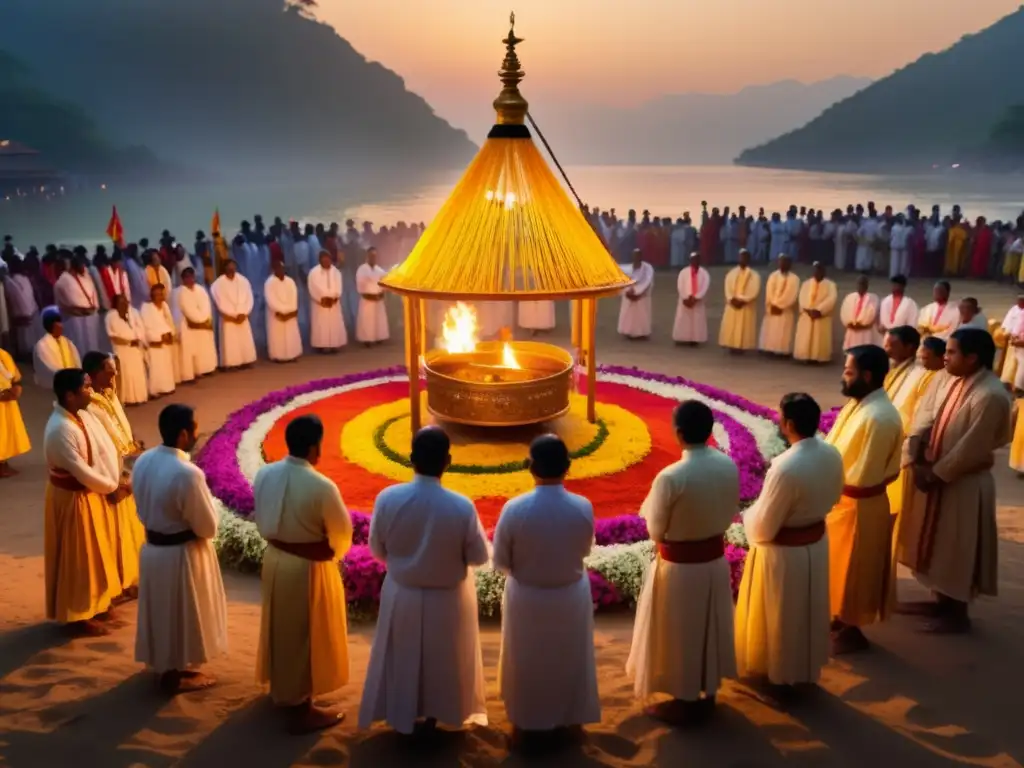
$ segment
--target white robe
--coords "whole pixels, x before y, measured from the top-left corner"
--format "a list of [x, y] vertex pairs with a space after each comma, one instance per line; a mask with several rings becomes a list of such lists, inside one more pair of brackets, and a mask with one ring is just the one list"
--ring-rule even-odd
[[881, 300], [878, 312], [878, 332], [883, 336], [893, 328], [908, 325], [916, 328], [918, 324], [919, 309], [915, 301], [907, 296], [902, 297], [894, 311], [894, 298], [891, 293]]
[[736, 647], [738, 672], [741, 677], [765, 675], [777, 686], [816, 682], [830, 655], [829, 542], [826, 534], [814, 544], [796, 547], [772, 543], [783, 527], [802, 528], [824, 520], [841, 496], [845, 476], [840, 452], [816, 436], [799, 442], [772, 461], [759, 499], [742, 515], [750, 548], [738, 597], [736, 617]]
[[357, 291], [360, 295], [356, 325], [356, 337], [359, 342], [368, 343], [383, 341], [389, 339], [389, 331], [386, 305], [384, 299], [374, 300], [363, 299], [364, 295], [383, 296], [383, 291], [378, 282], [388, 273], [378, 265], [373, 266], [363, 263], [356, 272]]
[[501, 696], [511, 723], [522, 730], [539, 731], [600, 722], [601, 713], [595, 661], [593, 607], [590, 583], [584, 559], [590, 552], [594, 538], [593, 505], [583, 497], [567, 492], [562, 485], [543, 485], [506, 503], [494, 533], [494, 567], [507, 575], [502, 609], [501, 646], [498, 676]]
[[[861, 302], [861, 294], [854, 292], [845, 297], [840, 309], [840, 321], [845, 332], [842, 348], [845, 351], [857, 346], [866, 345], [876, 345], [881, 346], [882, 340], [877, 331], [877, 327], [879, 300], [877, 294], [867, 292]], [[865, 329], [854, 330], [847, 327], [851, 322], [869, 326]]]
[[[134, 307], [129, 306], [127, 319], [122, 318], [116, 310], [109, 310], [105, 317], [106, 331], [113, 344], [114, 353], [118, 360], [118, 388], [120, 400], [128, 404], [135, 404], [147, 402], [149, 396], [146, 367], [145, 350], [147, 336], [141, 317]], [[135, 346], [130, 345], [132, 341], [136, 342]]]
[[183, 285], [174, 290], [174, 303], [180, 313], [179, 330], [182, 381], [191, 381], [197, 377], [209, 374], [217, 369], [217, 352], [214, 329], [189, 328], [189, 322], [198, 325], [212, 320], [212, 309], [210, 297], [205, 288], [196, 284], [191, 289]]
[[81, 368], [81, 359], [78, 349], [70, 339], [62, 336], [62, 341], [57, 340], [52, 334], [46, 333], [36, 344], [33, 350], [33, 362], [34, 380], [37, 385], [48, 390], [52, 390], [54, 373], [68, 367]]
[[554, 329], [556, 325], [556, 318], [554, 301], [545, 300], [541, 301], [527, 301], [519, 302], [517, 306], [518, 324], [520, 328], [533, 331], [545, 331]]
[[[699, 266], [696, 279], [696, 290], [694, 290], [692, 268], [687, 267], [680, 271], [677, 281], [679, 300], [676, 312], [672, 337], [675, 342], [705, 343], [708, 338], [705, 298], [710, 286], [710, 276], [706, 269]], [[685, 306], [683, 301], [691, 297], [697, 299], [697, 303], [692, 307]]]
[[377, 496], [371, 520], [369, 545], [374, 556], [388, 565], [381, 592], [380, 607], [360, 708], [359, 726], [362, 730], [383, 719], [398, 733], [412, 733], [417, 718], [434, 717], [440, 723], [457, 727], [467, 722], [487, 725], [485, 683], [479, 638], [478, 609], [473, 567], [488, 562], [488, 544], [473, 503], [465, 497], [443, 488], [438, 480], [417, 476], [411, 483], [390, 486]]
[[927, 328], [933, 329], [930, 334], [947, 341], [960, 322], [959, 307], [953, 302], [947, 301], [945, 305], [940, 306], [937, 302], [930, 303], [921, 309], [918, 315], [917, 324], [919, 330]]
[[[347, 332], [342, 314], [340, 299], [343, 289], [343, 276], [336, 267], [330, 266], [326, 269], [319, 265], [309, 272], [308, 285], [310, 297], [311, 325], [311, 346], [316, 349], [339, 349], [347, 345]], [[321, 301], [326, 298], [334, 299], [335, 303], [328, 307], [322, 306]]]
[[639, 269], [633, 271], [632, 277], [635, 283], [630, 289], [637, 298], [632, 300], [624, 294], [622, 297], [617, 330], [619, 334], [632, 338], [642, 338], [650, 336], [652, 331], [652, 299], [654, 275], [654, 268], [648, 262], [641, 262]]
[[133, 471], [133, 490], [139, 519], [147, 530], [168, 535], [191, 529], [199, 538], [179, 546], [154, 546], [146, 543], [141, 550], [135, 659], [158, 673], [194, 668], [228, 652], [226, 602], [220, 568], [213, 542], [217, 532], [218, 518], [203, 472], [191, 463], [187, 454], [162, 445], [147, 451], [136, 461]]
[[881, 222], [877, 219], [873, 219], [865, 217], [858, 227], [856, 235], [858, 244], [855, 259], [855, 267], [858, 272], [871, 272], [874, 267], [874, 261], [875, 249], [881, 229]]
[[142, 305], [140, 314], [145, 333], [147, 345], [149, 391], [152, 398], [171, 393], [175, 391], [174, 360], [176, 348], [173, 342], [165, 342], [163, 338], [165, 334], [173, 334], [174, 330], [166, 303], [159, 308], [152, 302], [147, 302]]
[[297, 315], [288, 320], [280, 320], [276, 315], [298, 313], [298, 291], [295, 281], [286, 275], [281, 280], [273, 275], [264, 283], [264, 295], [267, 309], [266, 314], [268, 349], [268, 358], [277, 361], [291, 361], [301, 356], [303, 349]]
[[[59, 277], [54, 286], [54, 299], [61, 312], [64, 333], [84, 355], [91, 351], [110, 351], [109, 343], [101, 324], [98, 293], [95, 283], [89, 274], [76, 275], [67, 270]], [[70, 309], [88, 310], [92, 314], [84, 315], [74, 315]]]
[[[23, 354], [29, 353], [45, 332], [42, 325], [41, 313], [36, 301], [31, 281], [24, 275], [19, 274], [4, 278], [3, 282], [11, 330], [15, 337], [18, 353]], [[16, 323], [16, 319], [27, 319], [28, 323]]]
[[[625, 671], [634, 679], [635, 696], [642, 699], [659, 692], [684, 701], [697, 701], [703, 691], [708, 696], [715, 695], [722, 678], [735, 678], [736, 671], [730, 567], [725, 557], [701, 564], [670, 563], [657, 555], [651, 564], [638, 601], [632, 645]], [[739, 507], [739, 473], [734, 463], [716, 448], [686, 449], [681, 460], [659, 472], [641, 508], [652, 541], [698, 541], [725, 534]]]
[[[254, 363], [257, 356], [249, 315], [253, 312], [254, 299], [250, 283], [243, 275], [237, 273], [230, 279], [225, 275], [218, 277], [211, 288], [211, 294], [220, 316], [220, 364], [225, 368], [233, 368]], [[246, 316], [241, 323], [227, 322], [227, 317]]]
[[476, 309], [481, 337], [486, 339], [496, 337], [503, 329], [512, 328], [515, 321], [515, 307], [513, 303], [500, 301], [501, 302], [479, 302], [472, 306]]

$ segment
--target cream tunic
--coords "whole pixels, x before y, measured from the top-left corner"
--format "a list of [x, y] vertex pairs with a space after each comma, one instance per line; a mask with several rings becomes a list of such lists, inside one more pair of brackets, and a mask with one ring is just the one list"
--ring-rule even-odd
[[[316, 349], [339, 349], [347, 344], [347, 332], [342, 315], [340, 299], [343, 291], [343, 276], [336, 267], [330, 266], [326, 269], [318, 265], [309, 272], [308, 285], [311, 302], [311, 346]], [[336, 300], [330, 307], [325, 307], [320, 303], [324, 299]]]
[[116, 310], [108, 311], [105, 318], [106, 329], [118, 361], [118, 388], [122, 400], [129, 404], [137, 404], [146, 402], [149, 396], [145, 353], [146, 331], [138, 311], [129, 306], [127, 319], [122, 318]]
[[735, 618], [737, 663], [740, 677], [765, 675], [773, 684], [786, 685], [816, 682], [830, 655], [829, 545], [826, 537], [809, 546], [793, 547], [772, 543], [782, 528], [799, 528], [824, 520], [841, 495], [844, 482], [842, 458], [836, 449], [816, 437], [801, 440], [771, 462], [760, 497], [743, 515], [744, 528], [750, 546], [740, 587]]
[[555, 303], [551, 301], [527, 301], [518, 303], [517, 310], [519, 327], [528, 330], [553, 330], [556, 324]]
[[[268, 347], [268, 357], [275, 361], [291, 361], [301, 356], [303, 349], [298, 320], [298, 290], [295, 281], [286, 275], [282, 278], [273, 275], [264, 283], [264, 294], [267, 308], [266, 316]], [[278, 319], [277, 314], [295, 315], [287, 320]]]
[[[672, 337], [675, 342], [696, 343], [705, 343], [708, 338], [707, 322], [705, 298], [710, 287], [710, 276], [706, 269], [699, 267], [695, 273], [691, 266], [680, 271], [677, 281], [677, 288], [679, 299], [675, 317]], [[696, 299], [696, 303], [691, 307], [687, 307], [683, 302], [690, 298]]]
[[383, 341], [389, 339], [389, 332], [386, 303], [383, 298], [376, 300], [367, 300], [364, 295], [383, 296], [383, 290], [379, 284], [379, 280], [386, 276], [387, 272], [378, 265], [373, 266], [363, 263], [356, 272], [357, 291], [360, 295], [357, 314], [356, 337], [359, 342], [368, 343]]
[[[109, 351], [109, 345], [98, 310], [100, 305], [97, 288], [91, 275], [87, 272], [79, 276], [70, 271], [66, 271], [59, 277], [54, 286], [54, 301], [61, 311], [64, 333], [83, 354], [93, 351]], [[74, 315], [72, 309], [84, 310], [90, 314]]]
[[[675, 564], [656, 556], [647, 572], [637, 607], [633, 639], [625, 671], [634, 679], [634, 692], [640, 699], [661, 692], [686, 701], [696, 701], [702, 692], [709, 696], [715, 695], [722, 678], [736, 677], [732, 596], [729, 565], [724, 557], [702, 564]], [[739, 474], [734, 462], [716, 449], [705, 447], [685, 450], [681, 460], [659, 472], [641, 508], [652, 541], [698, 541], [725, 534], [739, 507]]]
[[[217, 349], [212, 320], [212, 309], [210, 297], [205, 288], [195, 283], [192, 288], [182, 285], [174, 291], [175, 303], [181, 316], [178, 327], [181, 351], [181, 373], [183, 381], [190, 381], [197, 377], [209, 374], [217, 369]], [[204, 325], [210, 323], [210, 328], [192, 327]]]
[[904, 295], [897, 304], [894, 296], [890, 294], [881, 299], [878, 314], [878, 328], [880, 335], [884, 336], [892, 328], [908, 325], [915, 328], [918, 324], [919, 308], [914, 300]]
[[923, 336], [935, 336], [947, 341], [958, 325], [960, 320], [958, 306], [951, 302], [941, 305], [936, 302], [932, 302], [924, 307], [919, 313], [917, 321], [918, 328]]
[[[762, 323], [759, 342], [759, 350], [773, 354], [789, 356], [792, 352], [793, 336], [796, 323], [796, 307], [799, 294], [800, 284], [798, 276], [791, 271], [784, 273], [780, 270], [776, 270], [768, 278], [765, 294], [765, 313]], [[772, 305], [782, 310], [781, 314], [774, 315], [770, 312]]]
[[[861, 294], [857, 292], [853, 292], [845, 297], [840, 309], [840, 321], [845, 332], [842, 347], [844, 351], [863, 345], [876, 345], [881, 346], [882, 340], [877, 330], [879, 301], [878, 295], [871, 293]], [[848, 328], [852, 323], [868, 327], [859, 329]]]
[[[250, 319], [254, 304], [254, 298], [250, 283], [245, 276], [237, 273], [230, 280], [225, 274], [218, 277], [211, 288], [211, 295], [220, 316], [220, 364], [225, 368], [233, 368], [251, 364], [256, 361], [257, 355]], [[226, 318], [240, 316], [245, 318], [240, 323], [230, 322]]]
[[156, 397], [174, 392], [176, 384], [174, 374], [174, 355], [176, 348], [173, 342], [165, 341], [165, 334], [174, 334], [174, 327], [166, 302], [159, 308], [152, 302], [147, 302], [142, 305], [140, 314], [145, 331], [148, 348], [149, 390], [151, 396]]
[[[728, 272], [725, 279], [724, 289], [726, 301], [719, 338], [719, 346], [735, 350], [753, 350], [757, 343], [757, 309], [756, 300], [760, 292], [761, 282], [760, 274], [749, 268], [735, 267]], [[746, 304], [740, 308], [733, 307], [730, 303], [733, 298], [744, 300]]]
[[[800, 361], [829, 362], [832, 358], [834, 310], [838, 296], [836, 284], [832, 280], [826, 279], [819, 281], [812, 278], [803, 283], [798, 301], [800, 313], [798, 318], [793, 350], [793, 359]], [[816, 320], [806, 313], [813, 309], [822, 314]]]
[[639, 269], [634, 271], [632, 275], [635, 283], [630, 289], [637, 298], [632, 300], [625, 295], [622, 296], [618, 323], [618, 333], [629, 338], [645, 338], [651, 335], [652, 327], [653, 304], [652, 299], [654, 276], [654, 269], [648, 262], [641, 262]]

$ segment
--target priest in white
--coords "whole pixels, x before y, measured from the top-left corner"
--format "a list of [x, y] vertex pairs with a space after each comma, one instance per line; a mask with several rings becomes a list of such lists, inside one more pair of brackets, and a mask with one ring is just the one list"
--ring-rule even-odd
[[840, 309], [840, 321], [845, 331], [842, 349], [845, 351], [854, 347], [868, 344], [881, 345], [882, 338], [877, 330], [879, 309], [879, 300], [877, 295], [869, 292], [869, 280], [867, 275], [860, 275], [857, 281], [857, 290], [845, 297]]
[[520, 731], [545, 731], [600, 722], [601, 714], [595, 661], [593, 607], [589, 576], [584, 561], [594, 543], [594, 517], [591, 503], [583, 497], [568, 492], [562, 484], [571, 464], [566, 444], [554, 434], [535, 438], [530, 447], [530, 470], [537, 488], [506, 503], [494, 533], [493, 567], [507, 575], [502, 607], [501, 646], [498, 677], [501, 695], [511, 724]]
[[44, 334], [40, 312], [31, 281], [24, 273], [24, 267], [21, 261], [14, 261], [9, 265], [9, 275], [3, 279], [3, 286], [11, 329], [14, 339], [15, 357], [25, 357], [30, 355], [36, 343]]
[[225, 370], [254, 364], [257, 356], [249, 315], [253, 311], [254, 299], [250, 283], [247, 278], [237, 272], [237, 263], [230, 258], [225, 265], [225, 272], [215, 280], [211, 289], [211, 296], [220, 317], [220, 364]]
[[787, 254], [779, 254], [778, 267], [767, 279], [765, 293], [765, 314], [760, 331], [759, 346], [760, 351], [773, 355], [788, 356], [792, 354], [794, 332], [796, 325], [796, 313], [800, 287], [799, 277], [791, 271], [792, 261]]
[[484, 565], [489, 559], [487, 540], [472, 500], [441, 487], [441, 478], [451, 462], [449, 437], [438, 427], [426, 427], [413, 436], [411, 455], [415, 476], [411, 482], [387, 487], [376, 499], [370, 526], [369, 545], [373, 555], [388, 566], [380, 597], [380, 608], [360, 708], [359, 728], [364, 729], [382, 719], [400, 733], [411, 734], [418, 718], [457, 727], [467, 723], [487, 725], [486, 693], [478, 624], [478, 607], [473, 567]]
[[205, 376], [215, 372], [217, 365], [217, 353], [211, 299], [205, 288], [197, 283], [194, 269], [186, 268], [181, 273], [182, 285], [174, 290], [174, 303], [180, 315], [178, 327], [180, 346], [181, 376], [183, 381], [191, 381], [198, 377]]
[[698, 252], [692, 252], [689, 257], [689, 266], [680, 271], [677, 281], [677, 288], [679, 297], [673, 329], [673, 339], [676, 343], [699, 344], [707, 341], [708, 336], [705, 298], [710, 286], [710, 275], [700, 264], [700, 256]]
[[52, 392], [54, 374], [60, 370], [70, 368], [81, 368], [81, 359], [79, 351], [73, 342], [63, 335], [63, 325], [60, 313], [50, 309], [43, 314], [44, 336], [37, 342], [33, 350], [33, 362], [34, 382], [39, 386]]
[[915, 301], [906, 295], [907, 277], [898, 275], [891, 279], [891, 293], [882, 299], [879, 307], [877, 324], [879, 334], [882, 338], [893, 328], [909, 325], [917, 327], [918, 322], [919, 308]]
[[724, 556], [724, 535], [739, 507], [739, 472], [730, 458], [709, 445], [715, 419], [709, 406], [697, 400], [682, 401], [673, 414], [674, 427], [683, 451], [682, 459], [659, 472], [640, 510], [658, 552], [646, 575], [637, 608], [632, 645], [625, 671], [633, 678], [635, 695], [642, 700], [659, 693], [671, 695], [672, 701], [648, 708], [648, 714], [675, 724], [694, 722], [712, 713], [721, 679], [736, 677], [736, 666], [730, 567]]
[[264, 296], [267, 309], [266, 314], [268, 349], [268, 359], [277, 362], [291, 362], [296, 360], [302, 355], [303, 349], [298, 320], [298, 291], [295, 281], [287, 275], [283, 261], [278, 261], [273, 264], [273, 273], [264, 283]]
[[343, 277], [341, 272], [333, 265], [330, 252], [322, 249], [319, 254], [319, 266], [312, 269], [309, 274], [308, 283], [311, 302], [311, 346], [319, 352], [336, 352], [347, 344], [347, 332], [341, 310], [340, 300], [343, 289]]
[[144, 303], [140, 312], [146, 340], [149, 375], [148, 379], [150, 396], [155, 398], [174, 392], [176, 387], [174, 372], [174, 357], [176, 352], [174, 326], [165, 299], [165, 289], [163, 285], [157, 284], [150, 288], [151, 301]]
[[947, 341], [952, 333], [958, 326], [960, 321], [959, 306], [950, 301], [951, 285], [946, 281], [938, 281], [933, 288], [933, 301], [920, 310], [916, 324], [922, 337], [935, 336]]
[[791, 447], [772, 461], [759, 499], [743, 515], [744, 526], [750, 546], [738, 595], [735, 620], [737, 666], [740, 677], [765, 678], [775, 686], [817, 682], [822, 668], [828, 663], [831, 648], [828, 544], [825, 519], [842, 494], [845, 476], [840, 452], [817, 436], [821, 410], [809, 395], [798, 393], [784, 396], [780, 408], [780, 431]]
[[147, 533], [140, 557], [139, 593], [135, 659], [160, 675], [161, 687], [168, 693], [193, 691], [211, 686], [215, 681], [197, 670], [200, 666], [227, 652], [228, 642], [226, 599], [214, 543], [219, 519], [202, 470], [190, 462], [189, 453], [196, 444], [198, 427], [191, 407], [174, 403], [162, 409], [158, 421], [162, 445], [144, 452], [134, 464], [132, 483], [138, 515]]
[[64, 323], [64, 331], [68, 337], [82, 353], [90, 351], [109, 351], [109, 345], [98, 313], [100, 308], [97, 287], [87, 270], [85, 259], [77, 255], [72, 262], [71, 269], [61, 274], [54, 286], [54, 300], [60, 310]]
[[632, 256], [632, 267], [631, 274], [634, 284], [623, 292], [618, 323], [618, 333], [632, 340], [647, 339], [652, 333], [652, 297], [654, 277], [654, 269], [649, 263], [643, 260], [640, 249], [634, 249]]
[[149, 396], [145, 354], [147, 336], [144, 324], [138, 311], [130, 305], [127, 294], [121, 293], [114, 296], [115, 307], [106, 313], [105, 320], [106, 330], [113, 347], [118, 366], [117, 382], [119, 399], [126, 405], [146, 403]]
[[376, 248], [370, 247], [366, 253], [366, 261], [357, 270], [355, 276], [359, 298], [356, 326], [356, 339], [367, 346], [385, 341], [390, 337], [384, 290], [378, 283], [387, 273], [378, 263], [378, 254]]

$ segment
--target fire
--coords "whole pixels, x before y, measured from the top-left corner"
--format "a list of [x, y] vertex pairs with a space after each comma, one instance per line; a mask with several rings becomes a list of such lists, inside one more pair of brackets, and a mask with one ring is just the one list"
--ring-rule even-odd
[[[476, 350], [479, 341], [477, 315], [476, 309], [471, 305], [458, 301], [454, 306], [449, 308], [443, 320], [441, 332], [441, 346], [450, 354], [459, 354], [470, 353]], [[500, 367], [517, 370], [522, 368], [509, 341], [511, 334], [504, 328], [501, 335], [504, 340]]]

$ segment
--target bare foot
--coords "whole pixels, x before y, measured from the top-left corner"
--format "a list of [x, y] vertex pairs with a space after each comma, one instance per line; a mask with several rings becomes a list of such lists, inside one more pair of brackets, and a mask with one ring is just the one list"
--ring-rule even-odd
[[74, 635], [89, 637], [102, 637], [110, 634], [109, 630], [95, 619], [89, 619], [82, 621], [69, 623], [67, 627]]
[[164, 693], [172, 696], [183, 693], [193, 692], [213, 687], [217, 682], [215, 678], [194, 670], [179, 671], [173, 670], [162, 674], [159, 679], [159, 686]]
[[0, 465], [0, 479], [12, 477], [18, 474], [18, 471], [13, 468], [6, 462], [2, 462]]
[[341, 711], [317, 707], [310, 702], [292, 708], [289, 717], [288, 732], [294, 735], [310, 734], [333, 727], [341, 723], [345, 717], [345, 713]]

